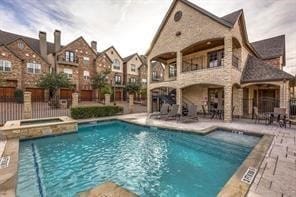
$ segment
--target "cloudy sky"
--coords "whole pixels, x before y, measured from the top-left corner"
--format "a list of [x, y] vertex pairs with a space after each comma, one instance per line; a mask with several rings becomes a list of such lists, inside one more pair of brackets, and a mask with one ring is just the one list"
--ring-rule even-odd
[[[62, 31], [62, 44], [66, 44], [81, 35], [89, 42], [95, 39], [98, 43], [98, 50], [103, 50], [112, 45], [116, 47], [123, 57], [135, 52], [144, 53], [146, 52], [155, 33], [172, 1], [173, 0], [62, 0], [0, 0], [0, 29], [8, 31], [38, 38], [38, 30], [46, 31], [48, 36], [49, 41], [53, 41], [53, 33], [54, 29], [58, 29]], [[245, 14], [249, 38], [250, 42], [282, 34], [286, 34], [287, 66], [286, 70], [296, 73], [296, 0], [192, 0], [190, 1], [218, 16], [222, 16], [230, 12], [243, 8]]]

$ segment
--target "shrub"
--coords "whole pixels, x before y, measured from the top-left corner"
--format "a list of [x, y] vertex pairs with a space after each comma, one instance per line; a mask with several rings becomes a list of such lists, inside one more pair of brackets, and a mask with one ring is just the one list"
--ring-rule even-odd
[[75, 119], [80, 119], [95, 118], [99, 117], [112, 116], [117, 114], [123, 112], [123, 108], [118, 106], [86, 106], [84, 107], [77, 107], [71, 108], [71, 117]]
[[16, 89], [14, 93], [15, 97], [17, 103], [23, 103], [24, 101], [24, 95], [23, 90], [19, 89]]

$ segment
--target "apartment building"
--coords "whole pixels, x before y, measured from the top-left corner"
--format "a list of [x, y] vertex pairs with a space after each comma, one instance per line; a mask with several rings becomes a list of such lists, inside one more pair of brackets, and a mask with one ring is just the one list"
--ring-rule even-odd
[[[40, 50], [39, 44], [39, 40], [6, 32], [0, 30], [0, 71], [5, 82], [0, 88], [0, 96], [13, 96], [15, 91], [17, 88], [32, 92], [33, 99], [45, 99], [46, 91], [37, 87], [37, 82], [40, 76], [50, 71], [51, 64], [47, 59], [47, 54], [54, 51], [54, 47], [52, 43], [43, 43], [46, 47], [47, 51]], [[45, 33], [41, 31], [39, 35], [41, 41], [44, 39]]]
[[[116, 49], [112, 46], [101, 52], [97, 52], [97, 41], [92, 41], [90, 46], [82, 36], [63, 46], [61, 44], [61, 31], [57, 30], [54, 31], [54, 43], [48, 42], [47, 37], [45, 32], [39, 32], [39, 39], [32, 38], [3, 31], [0, 30], [0, 70], [5, 82], [0, 88], [0, 96], [13, 96], [16, 88], [32, 92], [32, 98], [36, 100], [46, 100], [48, 97], [48, 91], [37, 87], [37, 82], [41, 76], [51, 71], [61, 73], [65, 73], [72, 83], [72, 87], [68, 89], [64, 89], [59, 90], [60, 98], [70, 98], [73, 92], [78, 92], [81, 101], [90, 101], [98, 99], [98, 91], [93, 90], [91, 80], [96, 74], [106, 69], [111, 69], [112, 72], [108, 78], [108, 82], [112, 85], [112, 88], [115, 92], [113, 99], [118, 101], [122, 101], [124, 97], [124, 90], [125, 84], [124, 77], [133, 74], [131, 66], [136, 63], [137, 69], [134, 74], [138, 77], [138, 68], [142, 62], [138, 54], [136, 59], [132, 57], [126, 62], [120, 55]], [[124, 63], [127, 63], [129, 70], [124, 70]], [[123, 73], [128, 71], [128, 75]]]
[[[203, 106], [205, 109], [218, 108], [223, 112], [225, 121], [232, 121], [232, 115], [247, 116], [251, 115], [255, 106], [263, 113], [266, 109], [267, 105], [273, 109], [272, 107], [283, 107], [289, 110], [289, 86], [294, 77], [282, 70], [286, 63], [285, 58], [285, 36], [283, 35], [251, 43], [248, 38], [243, 10], [239, 10], [222, 17], [218, 17], [211, 13], [186, 0], [174, 0], [166, 14], [155, 36], [147, 53], [148, 73], [148, 90], [147, 94], [148, 100], [147, 107], [148, 113], [154, 110], [154, 97], [153, 92], [160, 89], [167, 88], [167, 95], [174, 95], [175, 103], [181, 105], [192, 104], [196, 104], [201, 111]], [[164, 65], [164, 73], [163, 80], [157, 82], [153, 80], [153, 66], [154, 62], [158, 62]]]

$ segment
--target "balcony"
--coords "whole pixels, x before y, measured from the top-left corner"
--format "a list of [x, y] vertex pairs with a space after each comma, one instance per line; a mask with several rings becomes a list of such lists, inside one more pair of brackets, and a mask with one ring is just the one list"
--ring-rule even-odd
[[78, 66], [79, 64], [79, 58], [78, 58], [75, 56], [73, 60], [69, 59], [66, 59], [64, 55], [61, 55], [57, 57], [57, 63], [60, 64], [64, 64], [74, 66]]

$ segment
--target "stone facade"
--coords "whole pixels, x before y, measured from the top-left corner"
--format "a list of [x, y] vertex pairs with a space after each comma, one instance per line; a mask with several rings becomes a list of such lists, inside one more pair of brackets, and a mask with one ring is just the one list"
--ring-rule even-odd
[[[225, 25], [216, 18], [193, 6], [189, 2], [178, 0], [174, 2], [155, 37], [147, 54], [148, 68], [148, 100], [147, 111], [151, 112], [152, 108], [151, 91], [158, 88], [165, 87], [176, 89], [176, 103], [180, 105], [184, 104], [186, 100], [199, 106], [205, 102], [208, 89], [212, 87], [222, 87], [224, 96], [223, 102], [224, 110], [224, 120], [228, 122], [232, 120], [232, 115], [242, 115], [243, 111], [243, 90], [241, 84], [241, 78], [248, 55], [256, 56], [258, 54], [249, 46], [244, 27], [245, 22], [243, 15], [240, 15], [232, 26]], [[161, 61], [165, 66], [163, 81], [157, 83], [152, 80], [153, 64], [154, 61]], [[210, 67], [209, 53], [222, 49], [223, 55], [220, 66]], [[288, 85], [280, 85], [281, 93], [281, 106], [287, 107], [287, 103]], [[183, 68], [184, 63], [193, 65], [192, 60], [199, 59], [198, 68], [185, 72]], [[176, 77], [169, 77], [170, 72], [169, 67], [173, 62], [176, 66]], [[174, 16], [178, 12], [182, 13], [181, 19], [176, 21]], [[270, 60], [276, 65], [278, 64], [278, 60]]]
[[[37, 121], [43, 120], [45, 122], [40, 124], [39, 122], [33, 123], [30, 125], [21, 126], [22, 121], [19, 120], [15, 121], [8, 121], [0, 130], [3, 135], [8, 139], [16, 138], [23, 139], [29, 139], [47, 136], [54, 135], [56, 135], [68, 133], [75, 132], [78, 130], [78, 126], [76, 121], [68, 117], [60, 117], [56, 118], [48, 118], [38, 119]], [[52, 120], [52, 119], [56, 119], [60, 121], [54, 122]], [[52, 121], [50, 123], [46, 123], [46, 120]], [[31, 121], [33, 122], [37, 120], [25, 120], [27, 121]]]

